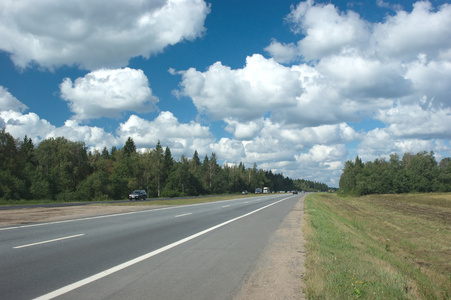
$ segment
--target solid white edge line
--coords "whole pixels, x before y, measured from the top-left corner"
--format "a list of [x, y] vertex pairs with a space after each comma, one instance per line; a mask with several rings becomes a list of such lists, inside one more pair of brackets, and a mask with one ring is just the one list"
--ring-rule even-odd
[[55, 298], [76, 289], [93, 282], [119, 271], [152, 257], [156, 255], [164, 252], [189, 241], [226, 225], [260, 211], [274, 205], [286, 200], [290, 198], [285, 198], [280, 200], [243, 215], [227, 221], [192, 235], [173, 243], [159, 249], [153, 251], [131, 260], [81, 280], [39, 297], [33, 300], [46, 300]]
[[[73, 222], [87, 220], [106, 218], [119, 216], [133, 214], [150, 212], [164, 210], [173, 209], [177, 209], [183, 206], [173, 206], [171, 207], [167, 207], [152, 209], [137, 211], [133, 211], [129, 212], [112, 214], [97, 216], [66, 220], [42, 223], [23, 225], [16, 225], [16, 226], [0, 228], [0, 231], [4, 231], [8, 230], [25, 228], [42, 226]], [[230, 201], [239, 201], [244, 198], [240, 198], [238, 199], [225, 200], [213, 202], [200, 203], [187, 205], [183, 205], [184, 207], [204, 205], [208, 205], [225, 202]], [[259, 197], [253, 201], [260, 201], [263, 200]], [[244, 202], [247, 203], [249, 202]]]
[[184, 214], [176, 215], [175, 218], [181, 217], [193, 214], [191, 213], [186, 213]]
[[43, 244], [48, 243], [59, 241], [73, 238], [83, 236], [86, 234], [78, 234], [76, 235], [68, 236], [55, 239], [44, 241], [34, 243], [20, 246], [13, 247], [13, 249], [18, 249], [33, 246], [39, 245]]
[[133, 211], [129, 212], [119, 213], [104, 215], [89, 217], [88, 217], [73, 219], [58, 221], [43, 223], [32, 224], [26, 225], [22, 225], [10, 227], [0, 228], [0, 231], [4, 231], [14, 229], [26, 228], [35, 227], [58, 224], [80, 221], [98, 219], [113, 217], [134, 214], [143, 213], [153, 211], [157, 211], [178, 208], [176, 207], [165, 207], [163, 208], [152, 209], [137, 211]]

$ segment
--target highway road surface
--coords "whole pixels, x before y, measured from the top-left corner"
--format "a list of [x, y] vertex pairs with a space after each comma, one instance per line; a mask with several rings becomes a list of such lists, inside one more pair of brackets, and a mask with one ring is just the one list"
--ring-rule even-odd
[[258, 197], [149, 210], [65, 221], [0, 228], [0, 298], [9, 300], [20, 299], [210, 299], [231, 299], [250, 270], [274, 232], [299, 199], [299, 195], [274, 194]]

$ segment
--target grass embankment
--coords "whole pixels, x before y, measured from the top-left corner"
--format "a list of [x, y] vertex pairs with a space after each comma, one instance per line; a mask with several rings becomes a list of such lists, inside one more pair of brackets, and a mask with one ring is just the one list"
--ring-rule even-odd
[[305, 215], [303, 231], [306, 241], [306, 291], [309, 299], [350, 299], [354, 298], [375, 299], [451, 299], [451, 194], [417, 194], [395, 195], [376, 195], [361, 197], [339, 197], [334, 194], [312, 194], [305, 199]]

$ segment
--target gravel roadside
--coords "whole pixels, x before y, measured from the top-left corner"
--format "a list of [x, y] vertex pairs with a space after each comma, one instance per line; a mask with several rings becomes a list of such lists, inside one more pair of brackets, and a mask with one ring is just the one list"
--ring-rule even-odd
[[233, 298], [235, 300], [259, 300], [263, 299], [286, 300], [291, 300], [306, 299], [303, 290], [303, 278], [305, 271], [304, 267], [305, 255], [304, 240], [301, 228], [303, 219], [304, 196], [301, 196], [294, 208], [287, 216], [277, 230], [271, 237], [268, 244], [261, 255], [255, 263], [247, 278], [243, 282], [241, 287]]
[[104, 215], [127, 212], [160, 208], [163, 206], [129, 205], [98, 205], [94, 204], [92, 205], [63, 207], [31, 208], [22, 208], [6, 210], [0, 210], [0, 227], [4, 227], [11, 226], [38, 223], [52, 222], [59, 221]]

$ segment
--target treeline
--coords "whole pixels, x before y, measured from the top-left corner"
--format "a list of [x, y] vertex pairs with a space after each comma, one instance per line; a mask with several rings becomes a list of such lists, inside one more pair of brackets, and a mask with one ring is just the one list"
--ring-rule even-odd
[[15, 139], [3, 129], [0, 133], [0, 199], [7, 200], [30, 199], [50, 199], [60, 201], [123, 199], [134, 189], [145, 189], [151, 197], [160, 197], [191, 196], [213, 194], [236, 193], [246, 190], [253, 192], [255, 188], [270, 187], [271, 191], [289, 191], [294, 190], [319, 191], [328, 189], [326, 184], [299, 179], [293, 180], [280, 174], [274, 174], [257, 168], [255, 163], [252, 168], [245, 168], [244, 164], [229, 166], [220, 166], [214, 153], [209, 157], [206, 155], [201, 161], [196, 150], [192, 158], [182, 156], [179, 161], [174, 160], [169, 147], [164, 148], [158, 143], [154, 149], [148, 149], [143, 153], [137, 152], [134, 142], [130, 137], [121, 150], [114, 147], [109, 151], [106, 147], [101, 151], [88, 152], [84, 142], [72, 142], [63, 137], [44, 139], [36, 148], [30, 138], [26, 137], [21, 141]]
[[[332, 188], [327, 186], [327, 184], [315, 181], [306, 180], [302, 179], [297, 179], [295, 180], [294, 181], [294, 190], [302, 191], [321, 192], [325, 192], [333, 190], [337, 189], [336, 188]], [[287, 189], [290, 190], [292, 189]]]
[[443, 158], [438, 165], [433, 152], [428, 153], [424, 151], [416, 154], [409, 153], [405, 153], [402, 158], [397, 154], [390, 155], [389, 161], [382, 159], [377, 159], [372, 162], [370, 161], [365, 163], [357, 156], [354, 162], [350, 161], [346, 161], [343, 171], [339, 181], [339, 192], [357, 195], [380, 194], [405, 193], [414, 192], [451, 192], [451, 158]]

